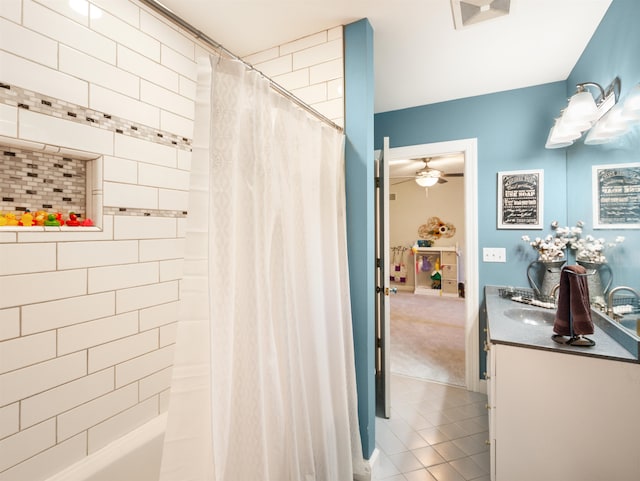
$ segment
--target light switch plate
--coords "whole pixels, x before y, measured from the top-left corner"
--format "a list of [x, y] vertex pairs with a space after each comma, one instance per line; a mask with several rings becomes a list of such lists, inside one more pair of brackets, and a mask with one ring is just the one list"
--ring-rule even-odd
[[506, 248], [483, 248], [483, 262], [495, 262], [506, 263]]

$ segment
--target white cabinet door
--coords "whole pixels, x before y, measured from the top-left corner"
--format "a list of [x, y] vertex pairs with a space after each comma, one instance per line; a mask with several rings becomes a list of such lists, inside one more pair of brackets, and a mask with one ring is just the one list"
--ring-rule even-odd
[[603, 359], [493, 344], [491, 357], [495, 374], [491, 381], [494, 386], [496, 459], [495, 481], [591, 481], [640, 480], [640, 454], [637, 440], [640, 433], [640, 365]]

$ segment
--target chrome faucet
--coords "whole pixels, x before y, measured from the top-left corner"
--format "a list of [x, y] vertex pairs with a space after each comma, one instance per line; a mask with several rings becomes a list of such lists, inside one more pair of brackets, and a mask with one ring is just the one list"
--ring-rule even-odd
[[625, 290], [631, 292], [636, 298], [636, 300], [640, 300], [640, 293], [634, 289], [630, 287], [624, 286], [617, 286], [609, 291], [607, 299], [607, 313], [612, 317], [614, 317], [613, 302], [613, 297], [616, 292]]

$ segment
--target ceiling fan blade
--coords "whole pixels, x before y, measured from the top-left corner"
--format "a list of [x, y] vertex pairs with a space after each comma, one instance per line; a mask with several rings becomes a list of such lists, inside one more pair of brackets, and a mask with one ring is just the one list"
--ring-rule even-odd
[[439, 177], [438, 179], [438, 183], [447, 183], [448, 181], [442, 177]]
[[[408, 182], [412, 181], [416, 178], [414, 177], [409, 177], [411, 178], [406, 178], [406, 180], [402, 180], [395, 182], [392, 183], [392, 185], [397, 185]], [[402, 177], [401, 177], [397, 178], [392, 178], [389, 180], [402, 179]]]
[[464, 175], [464, 173], [446, 173], [442, 175], [445, 177], [463, 177]]

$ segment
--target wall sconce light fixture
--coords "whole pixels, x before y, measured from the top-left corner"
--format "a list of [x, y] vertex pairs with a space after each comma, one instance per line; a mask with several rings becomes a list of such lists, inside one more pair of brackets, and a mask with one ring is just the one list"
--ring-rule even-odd
[[[614, 106], [618, 100], [620, 91], [620, 80], [617, 76], [606, 89], [594, 82], [578, 83], [576, 93], [570, 98], [567, 106], [561, 113], [560, 117], [556, 119], [547, 139], [545, 148], [560, 148], [569, 146], [582, 136], [584, 132], [588, 130]], [[595, 99], [587, 87], [596, 87], [600, 95]]]
[[[588, 82], [577, 84], [577, 91], [569, 100], [567, 107], [562, 111], [560, 117], [554, 120], [554, 124], [549, 133], [545, 147], [550, 149], [570, 146], [588, 130], [584, 143], [588, 145], [602, 144], [613, 140], [625, 134], [634, 123], [640, 120], [640, 84], [636, 85], [629, 93], [624, 102], [619, 102], [621, 82], [617, 76], [606, 89], [593, 82]], [[586, 87], [596, 87], [600, 95], [595, 99]]]

